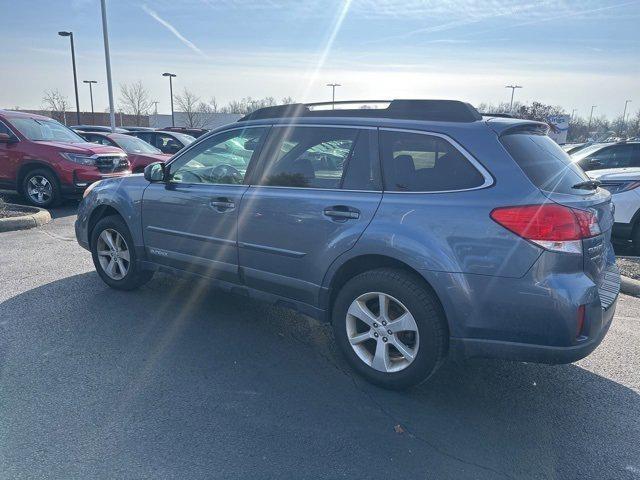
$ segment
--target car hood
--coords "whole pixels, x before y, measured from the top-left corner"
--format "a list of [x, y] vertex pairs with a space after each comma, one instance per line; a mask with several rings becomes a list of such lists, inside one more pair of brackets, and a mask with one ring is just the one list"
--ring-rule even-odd
[[120, 154], [125, 153], [120, 148], [109, 146], [105, 146], [87, 142], [79, 143], [73, 143], [49, 141], [36, 141], [37, 144], [49, 147], [60, 149], [61, 151], [89, 155], [97, 154], [101, 155], [108, 154]]
[[586, 172], [589, 177], [596, 180], [605, 181], [628, 180], [640, 180], [640, 167], [630, 167], [628, 168], [615, 168], [609, 169], [593, 170]]
[[158, 154], [138, 153], [130, 153], [129, 156], [132, 157], [134, 156], [140, 158], [149, 159], [153, 161], [160, 161], [165, 162], [169, 160], [172, 156], [173, 155], [167, 154]]

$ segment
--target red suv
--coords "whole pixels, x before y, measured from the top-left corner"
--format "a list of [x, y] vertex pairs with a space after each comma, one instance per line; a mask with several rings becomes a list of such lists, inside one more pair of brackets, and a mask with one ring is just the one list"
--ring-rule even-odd
[[58, 203], [63, 196], [74, 196], [82, 193], [89, 184], [101, 179], [131, 174], [130, 165], [126, 154], [119, 148], [89, 143], [71, 130], [53, 119], [39, 115], [0, 110], [0, 187], [16, 190], [34, 205], [42, 207], [52, 206]]

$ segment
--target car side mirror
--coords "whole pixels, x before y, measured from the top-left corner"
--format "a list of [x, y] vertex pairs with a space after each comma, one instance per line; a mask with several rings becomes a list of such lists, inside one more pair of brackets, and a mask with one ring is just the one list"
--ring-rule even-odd
[[146, 166], [144, 170], [144, 179], [152, 183], [164, 181], [165, 177], [165, 164], [162, 162], [155, 162]]
[[0, 133], [0, 143], [10, 144], [12, 143], [16, 143], [17, 141], [18, 140], [14, 137], [8, 134], [4, 133]]

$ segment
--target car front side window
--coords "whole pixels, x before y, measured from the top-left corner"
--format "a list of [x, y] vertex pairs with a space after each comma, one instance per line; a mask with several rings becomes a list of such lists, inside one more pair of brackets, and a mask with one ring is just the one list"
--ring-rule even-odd
[[243, 184], [249, 166], [257, 152], [268, 129], [267, 127], [250, 127], [223, 132], [207, 139], [178, 158], [170, 167], [170, 181], [174, 183], [207, 184]]

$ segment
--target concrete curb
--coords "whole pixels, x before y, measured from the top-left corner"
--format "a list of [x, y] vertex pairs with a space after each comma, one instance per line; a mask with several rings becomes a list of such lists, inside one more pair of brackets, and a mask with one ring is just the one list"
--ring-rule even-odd
[[621, 286], [620, 291], [625, 294], [637, 297], [640, 297], [640, 281], [621, 275]]
[[19, 217], [0, 218], [0, 232], [4, 232], [25, 229], [29, 229], [49, 223], [51, 220], [51, 214], [46, 210], [41, 208], [7, 203], [6, 205], [22, 210], [26, 211], [25, 215], [17, 216]]

